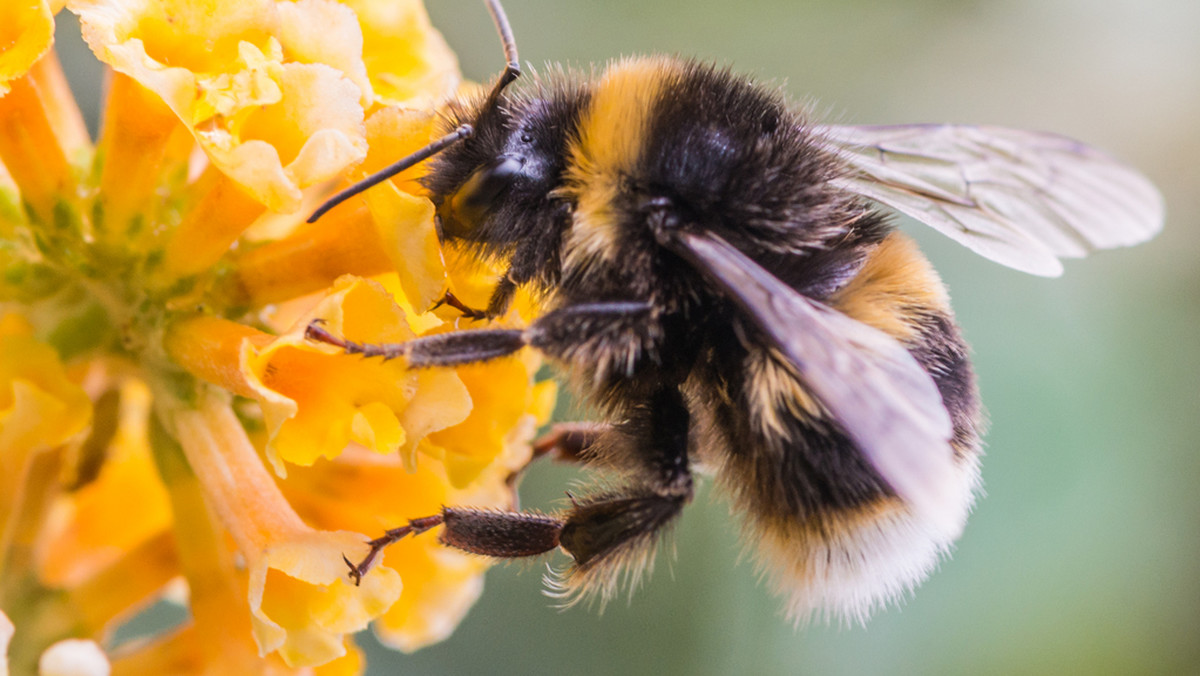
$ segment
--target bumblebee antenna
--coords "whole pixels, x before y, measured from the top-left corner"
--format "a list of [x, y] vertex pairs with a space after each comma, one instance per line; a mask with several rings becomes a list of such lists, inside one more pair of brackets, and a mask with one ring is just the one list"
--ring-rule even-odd
[[458, 127], [451, 133], [436, 140], [424, 147], [381, 170], [355, 183], [332, 196], [310, 215], [306, 222], [314, 223], [326, 213], [344, 201], [378, 184], [434, 155], [449, 146], [473, 134], [473, 127], [467, 123]]
[[485, 0], [500, 38], [506, 61], [506, 66], [505, 70], [489, 94], [487, 104], [489, 108], [496, 103], [503, 89], [520, 76], [521, 72], [517, 48], [510, 24], [503, 8], [499, 0]]
[[[344, 201], [404, 171], [438, 153], [453, 144], [472, 136], [475, 129], [469, 124], [462, 124], [453, 131], [383, 169], [336, 193], [312, 213], [306, 222], [314, 223], [326, 213]], [[509, 21], [499, 0], [484, 0], [500, 38], [506, 62], [506, 68], [489, 93], [483, 110], [491, 109], [496, 105], [503, 90], [521, 75], [517, 47]]]

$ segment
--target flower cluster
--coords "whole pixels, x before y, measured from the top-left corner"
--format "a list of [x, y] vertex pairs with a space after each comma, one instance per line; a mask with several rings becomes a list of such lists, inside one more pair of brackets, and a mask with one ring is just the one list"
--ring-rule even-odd
[[[358, 342], [397, 342], [454, 328], [457, 310], [429, 310], [448, 288], [469, 304], [482, 305], [495, 271], [442, 253], [417, 166], [308, 225], [302, 220], [330, 191], [426, 144], [436, 132], [438, 107], [463, 88], [455, 60], [417, 0], [27, 0], [0, 3], [0, 609], [0, 653], [15, 672], [61, 673], [60, 663], [99, 673], [310, 673], [357, 673], [362, 659], [349, 636], [370, 624], [384, 643], [409, 651], [446, 637], [479, 594], [486, 561], [439, 547], [431, 536], [399, 542], [356, 587], [342, 559], [365, 555], [368, 537], [449, 504], [511, 507], [510, 477], [529, 459], [529, 440], [553, 404], [553, 385], [533, 382], [537, 359], [530, 354], [452, 369], [409, 370], [403, 360], [362, 359], [304, 339], [304, 327], [319, 317], [332, 332]], [[100, 138], [91, 141], [53, 49], [54, 17], [61, 5], [78, 16], [86, 43], [110, 70]], [[113, 629], [162, 598], [187, 603], [188, 621], [163, 634], [114, 646]], [[533, 304], [523, 301], [499, 324], [527, 322]]]

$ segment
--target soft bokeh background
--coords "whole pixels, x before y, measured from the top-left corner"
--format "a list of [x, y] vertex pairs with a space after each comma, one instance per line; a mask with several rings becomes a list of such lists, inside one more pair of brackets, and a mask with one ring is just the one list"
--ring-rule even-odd
[[[1059, 131], [1098, 145], [1144, 169], [1167, 195], [1167, 230], [1149, 245], [1068, 263], [1065, 277], [1048, 281], [1001, 268], [907, 222], [951, 287], [958, 316], [971, 343], [992, 424], [984, 470], [987, 489], [954, 556], [903, 606], [878, 615], [867, 627], [790, 627], [740, 554], [734, 518], [706, 486], [679, 525], [653, 579], [629, 602], [615, 602], [602, 614], [582, 608], [560, 613], [541, 592], [541, 565], [500, 567], [490, 572], [486, 594], [451, 640], [408, 657], [370, 648], [371, 674], [926, 674], [1179, 674], [1200, 672], [1200, 336], [1200, 159], [1200, 4], [1192, 0], [834, 0], [684, 1], [505, 0], [524, 62], [600, 63], [618, 55], [656, 51], [708, 58], [786, 87], [839, 122], [974, 122]], [[500, 70], [503, 60], [486, 12], [478, 0], [429, 0], [431, 13], [458, 53], [468, 76], [484, 81]], [[576, 473], [570, 468], [537, 466], [522, 486], [526, 505], [551, 507]], [[69, 54], [63, 60], [82, 64], [80, 88], [97, 87], [94, 73]]]

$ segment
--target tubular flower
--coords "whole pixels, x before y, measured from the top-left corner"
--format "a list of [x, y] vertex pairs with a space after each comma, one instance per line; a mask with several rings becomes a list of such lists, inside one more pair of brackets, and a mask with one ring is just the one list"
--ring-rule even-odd
[[[313, 321], [353, 342], [394, 343], [455, 328], [455, 310], [428, 310], [448, 290], [480, 306], [495, 272], [441, 249], [417, 166], [311, 224], [302, 222], [313, 206], [330, 191], [428, 143], [435, 133], [439, 107], [462, 87], [455, 59], [416, 0], [66, 0], [93, 52], [111, 71], [99, 139], [91, 141], [53, 50], [54, 13], [63, 2], [0, 2], [0, 645], [14, 673], [74, 673], [263, 673], [358, 674], [364, 663], [351, 635], [373, 623], [383, 642], [407, 651], [446, 638], [479, 594], [487, 561], [441, 548], [431, 536], [398, 544], [355, 586], [342, 559], [361, 558], [378, 532], [455, 503], [512, 508], [511, 478], [530, 458], [529, 441], [553, 406], [554, 385], [534, 382], [539, 363], [531, 353], [458, 368], [410, 370], [404, 360], [364, 359], [304, 338]], [[156, 602], [186, 603], [188, 620], [162, 633], [116, 645], [113, 631]], [[517, 327], [537, 310], [522, 297], [499, 323]]]

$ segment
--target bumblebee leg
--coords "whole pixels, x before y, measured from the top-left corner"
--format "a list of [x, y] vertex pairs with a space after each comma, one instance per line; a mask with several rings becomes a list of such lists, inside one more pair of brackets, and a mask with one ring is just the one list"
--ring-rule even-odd
[[529, 327], [529, 344], [552, 354], [571, 351], [571, 347], [580, 348], [593, 342], [610, 341], [615, 338], [628, 336], [641, 341], [646, 330], [653, 308], [649, 303], [639, 301], [614, 301], [569, 305], [552, 311], [541, 317]]
[[384, 535], [368, 542], [371, 550], [359, 563], [344, 559], [350, 568], [349, 577], [357, 586], [386, 547], [410, 535], [418, 535], [438, 526], [443, 527], [438, 539], [442, 544], [472, 553], [498, 558], [517, 558], [542, 554], [558, 547], [563, 521], [552, 517], [531, 513], [444, 507], [440, 513], [427, 517], [410, 520], [407, 525], [386, 531]]
[[608, 431], [628, 436], [637, 449], [626, 468], [635, 478], [626, 486], [572, 501], [572, 506], [561, 518], [526, 512], [510, 512], [447, 506], [439, 514], [411, 521], [370, 542], [371, 550], [358, 565], [349, 562], [351, 579], [357, 580], [368, 571], [385, 547], [400, 539], [443, 525], [439, 542], [467, 552], [499, 558], [516, 558], [539, 555], [560, 546], [576, 560], [565, 585], [583, 590], [595, 587], [607, 590], [615, 583], [612, 567], [627, 562], [635, 564], [649, 562], [655, 536], [675, 518], [693, 494], [693, 481], [687, 466], [689, 415], [682, 396], [674, 388], [664, 388], [642, 405], [633, 408], [630, 423]]
[[682, 395], [674, 388], [662, 388], [646, 401], [630, 410], [629, 419], [613, 431], [625, 437], [630, 452], [604, 460], [617, 466], [632, 479], [624, 486], [578, 499], [566, 516], [559, 543], [575, 560], [575, 566], [565, 575], [564, 586], [571, 592], [601, 591], [606, 597], [616, 588], [615, 566], [631, 564], [631, 572], [636, 575], [640, 566], [650, 563], [657, 534], [674, 520], [693, 495], [693, 481], [688, 466], [688, 438], [690, 416]]
[[533, 459], [547, 456], [554, 460], [568, 462], [580, 462], [583, 454], [597, 440], [612, 429], [612, 425], [606, 423], [588, 422], [569, 422], [554, 424], [549, 432], [537, 438], [533, 443]]
[[[655, 315], [655, 309], [647, 303], [636, 300], [569, 305], [549, 312], [531, 325], [527, 331], [528, 343], [550, 358], [561, 361], [568, 371], [601, 390], [611, 387], [621, 387], [635, 373], [661, 360], [662, 327]], [[644, 390], [638, 394], [629, 393], [624, 397], [629, 401], [650, 395]], [[656, 378], [645, 384], [652, 385], [660, 381]]]
[[458, 508], [443, 510], [446, 527], [439, 538], [443, 543], [468, 552], [503, 558], [512, 558], [540, 554], [560, 545], [575, 559], [575, 572], [585, 573], [599, 567], [601, 563], [616, 563], [629, 557], [648, 554], [655, 535], [675, 517], [692, 496], [693, 484], [687, 465], [689, 415], [682, 397], [676, 389], [663, 388], [645, 405], [636, 408], [631, 415], [633, 422], [620, 431], [631, 435], [637, 452], [627, 468], [636, 478], [629, 485], [578, 499], [572, 498], [572, 506], [561, 519], [521, 512], [503, 512]]
[[310, 323], [306, 330], [306, 338], [336, 346], [351, 354], [388, 359], [405, 357], [412, 368], [451, 366], [481, 362], [515, 353], [527, 344], [540, 348], [553, 348], [574, 336], [602, 335], [606, 332], [637, 333], [638, 319], [650, 310], [648, 304], [637, 302], [612, 302], [570, 306], [554, 311], [540, 318], [526, 331], [514, 329], [488, 329], [447, 333], [417, 338], [401, 343], [364, 344], [346, 340], [330, 333], [319, 319]]
[[447, 290], [444, 294], [430, 309], [433, 310], [445, 305], [458, 310], [466, 318], [476, 320], [489, 318], [491, 315], [483, 311], [472, 308], [456, 297], [451, 290]]
[[454, 332], [423, 337], [400, 343], [362, 344], [336, 337], [324, 328], [320, 320], [315, 320], [306, 328], [306, 338], [336, 346], [351, 354], [357, 354], [367, 357], [381, 357], [385, 359], [406, 358], [411, 368], [422, 368], [440, 366], [454, 366], [485, 361], [509, 355], [516, 352], [527, 344], [523, 330], [496, 329]]
[[528, 462], [511, 472], [506, 479], [505, 484], [512, 493], [514, 505], [519, 505], [518, 487], [525, 472], [532, 463], [542, 457], [548, 457], [554, 461], [578, 463], [584, 461], [583, 454], [596, 440], [611, 430], [612, 426], [606, 423], [584, 422], [556, 423], [548, 433], [534, 440], [532, 447], [533, 452]]

